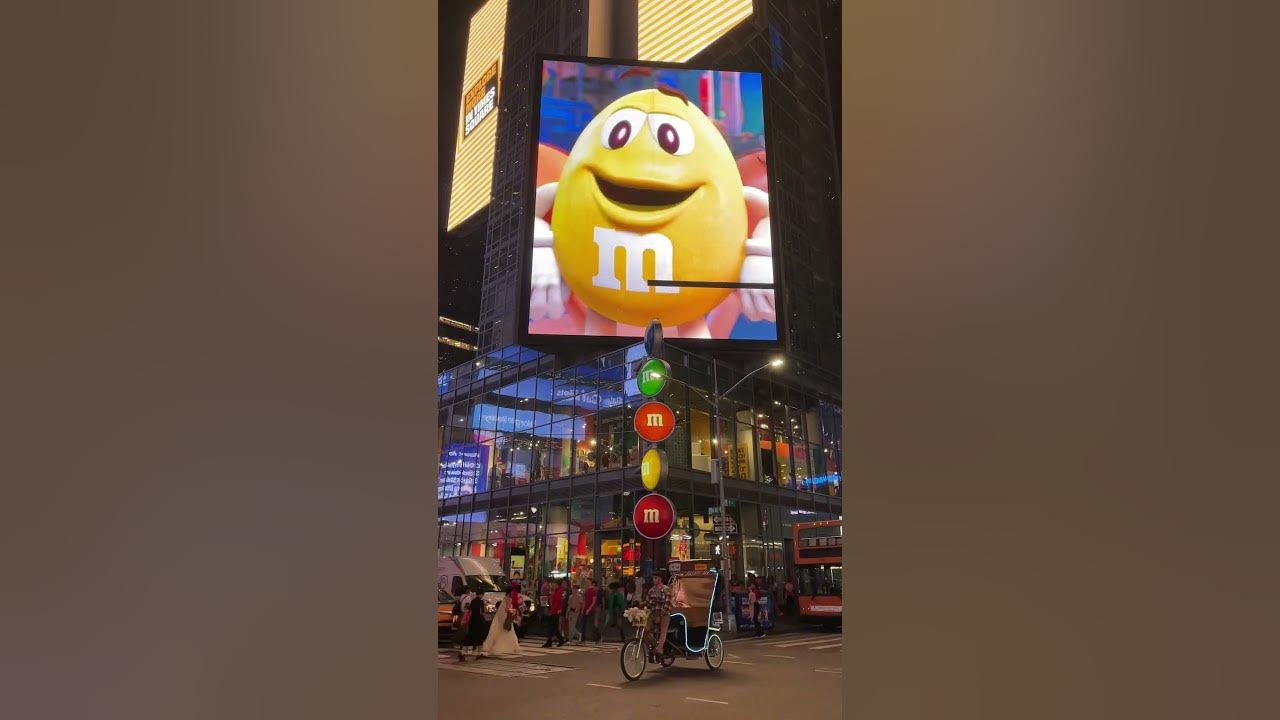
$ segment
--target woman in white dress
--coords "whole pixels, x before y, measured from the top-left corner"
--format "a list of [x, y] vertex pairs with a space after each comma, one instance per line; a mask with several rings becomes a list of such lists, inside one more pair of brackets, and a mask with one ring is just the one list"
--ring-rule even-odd
[[521, 620], [520, 609], [524, 603], [517, 587], [513, 587], [510, 593], [504, 596], [495, 612], [487, 637], [482, 646], [482, 654], [486, 656], [501, 655], [522, 655], [515, 627]]

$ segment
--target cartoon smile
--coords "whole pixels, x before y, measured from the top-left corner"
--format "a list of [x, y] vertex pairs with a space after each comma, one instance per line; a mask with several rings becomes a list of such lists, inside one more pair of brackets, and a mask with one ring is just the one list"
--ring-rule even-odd
[[682, 207], [702, 190], [702, 184], [684, 187], [648, 180], [621, 179], [607, 177], [597, 170], [587, 170], [596, 183], [597, 201], [602, 211], [613, 220], [626, 224], [639, 225], [655, 225], [666, 221], [679, 212]]

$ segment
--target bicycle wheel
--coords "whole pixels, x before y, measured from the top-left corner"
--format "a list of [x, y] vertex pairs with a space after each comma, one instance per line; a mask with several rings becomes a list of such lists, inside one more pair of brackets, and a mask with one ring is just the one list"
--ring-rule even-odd
[[643, 675], [647, 662], [645, 647], [641, 641], [633, 638], [627, 641], [622, 647], [620, 660], [621, 668], [625, 678], [629, 681], [636, 681]]
[[722, 665], [724, 661], [724, 653], [723, 642], [719, 635], [714, 633], [709, 637], [704, 656], [707, 664], [710, 669], [715, 670], [719, 669]]

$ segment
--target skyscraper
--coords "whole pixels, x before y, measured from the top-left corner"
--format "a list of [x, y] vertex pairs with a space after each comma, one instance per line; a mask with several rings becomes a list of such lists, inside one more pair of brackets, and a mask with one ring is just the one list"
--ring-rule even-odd
[[777, 214], [773, 230], [780, 237], [788, 352], [792, 360], [837, 378], [840, 372], [841, 284], [840, 274], [841, 261], [839, 169], [827, 82], [820, 4], [811, 0], [755, 0], [753, 15], [689, 61], [694, 65], [758, 68], [771, 80], [766, 87], [767, 154], [774, 176], [769, 187]]
[[513, 345], [519, 338], [517, 323], [520, 281], [526, 225], [526, 199], [530, 142], [534, 142], [530, 109], [535, 55], [541, 54], [585, 55], [587, 48], [587, 0], [542, 0], [537, 2], [517, 2], [509, 4], [502, 76], [497, 146], [494, 161], [493, 197], [489, 209], [479, 326], [479, 348], [482, 353]]

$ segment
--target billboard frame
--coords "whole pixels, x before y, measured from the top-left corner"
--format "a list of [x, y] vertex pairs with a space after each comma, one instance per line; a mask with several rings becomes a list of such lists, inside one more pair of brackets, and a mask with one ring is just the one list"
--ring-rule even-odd
[[[721, 64], [673, 63], [555, 54], [535, 53], [530, 81], [537, 92], [531, 94], [531, 136], [526, 156], [529, 170], [523, 187], [525, 216], [521, 226], [520, 293], [517, 299], [517, 342], [524, 347], [553, 349], [569, 346], [588, 346], [594, 349], [614, 349], [630, 346], [642, 341], [644, 337], [574, 335], [529, 333], [529, 322], [532, 265], [530, 261], [533, 240], [538, 151], [541, 126], [542, 72], [545, 62], [569, 62], [590, 65], [723, 72], [754, 73], [761, 77], [761, 102], [765, 125], [766, 176], [771, 189], [777, 185], [776, 164], [768, 162], [769, 136], [773, 112], [769, 101], [772, 94], [772, 79], [763, 69], [738, 67]], [[783, 231], [776, 219], [779, 208], [775, 193], [769, 191], [770, 227], [774, 276], [775, 324], [776, 336], [774, 340], [683, 338], [667, 338], [668, 344], [694, 352], [743, 353], [789, 351], [790, 345], [786, 309], [785, 261], [781, 249]]]

